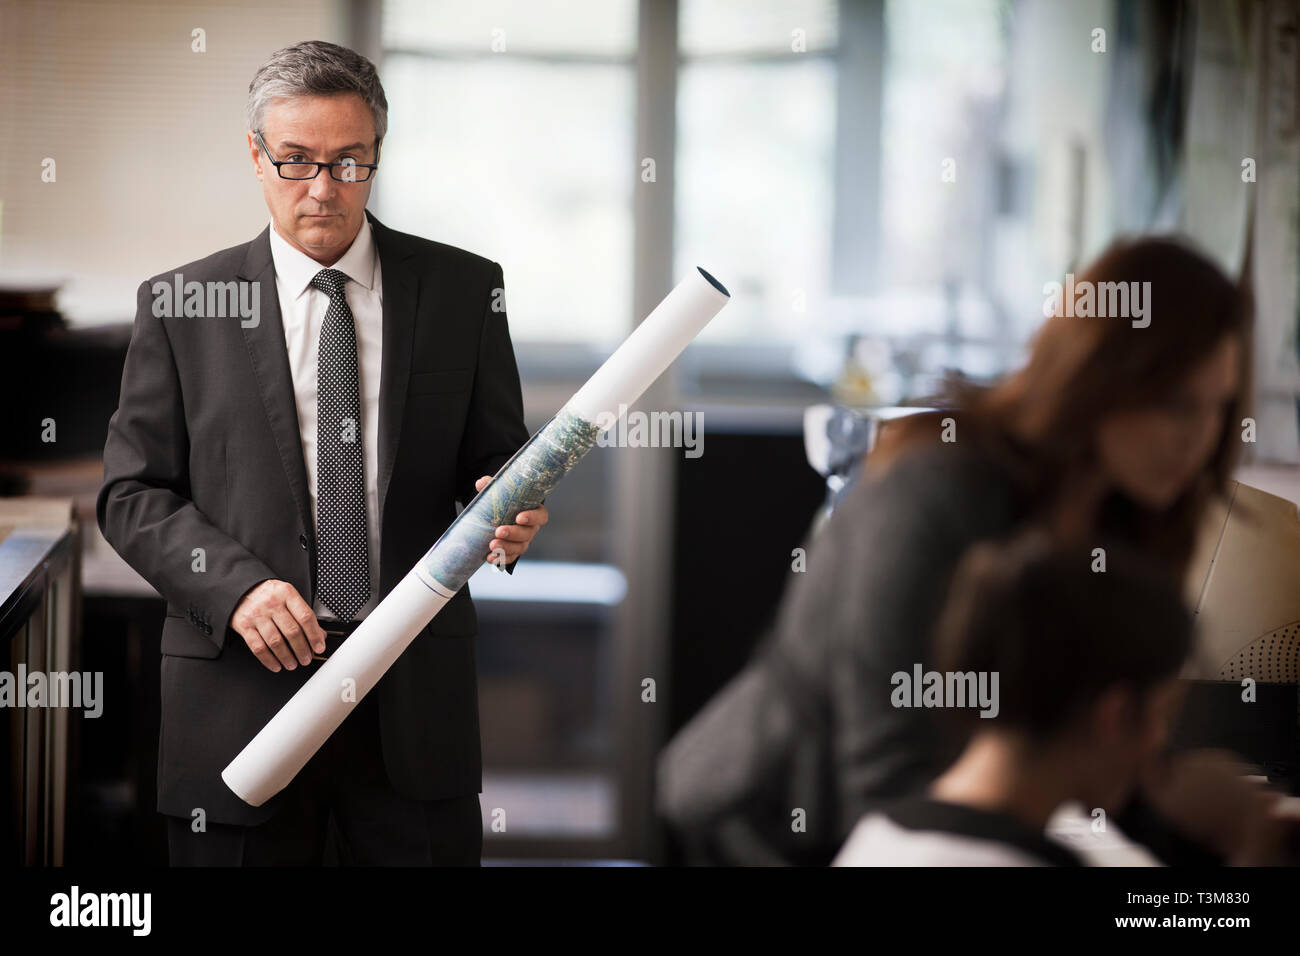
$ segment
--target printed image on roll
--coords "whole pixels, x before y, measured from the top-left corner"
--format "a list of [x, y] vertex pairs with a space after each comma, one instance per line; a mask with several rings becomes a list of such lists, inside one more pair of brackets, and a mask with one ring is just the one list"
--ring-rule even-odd
[[513, 524], [518, 513], [538, 507], [563, 476], [593, 447], [602, 429], [578, 416], [566, 407], [519, 449], [468, 507], [463, 510], [415, 568], [421, 580], [431, 588], [450, 598], [479, 569], [486, 546], [494, 538], [497, 526]]

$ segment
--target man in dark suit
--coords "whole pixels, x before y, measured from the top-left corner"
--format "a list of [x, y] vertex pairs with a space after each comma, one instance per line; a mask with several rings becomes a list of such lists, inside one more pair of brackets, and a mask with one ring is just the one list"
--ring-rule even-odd
[[[110, 423], [96, 515], [106, 539], [168, 602], [163, 631], [158, 809], [167, 816], [173, 864], [319, 863], [332, 813], [344, 863], [479, 863], [481, 767], [475, 663], [476, 614], [466, 587], [431, 622], [287, 788], [259, 808], [246, 805], [221, 781], [220, 772], [313, 673], [313, 655], [328, 655], [411, 568], [476, 492], [528, 437], [498, 264], [462, 250], [388, 229], [365, 210], [386, 124], [387, 103], [372, 63], [350, 50], [313, 41], [276, 52], [250, 84], [248, 145], [272, 223], [252, 240], [143, 282], [116, 413]], [[547, 516], [543, 506], [498, 529], [488, 558], [509, 571]]]

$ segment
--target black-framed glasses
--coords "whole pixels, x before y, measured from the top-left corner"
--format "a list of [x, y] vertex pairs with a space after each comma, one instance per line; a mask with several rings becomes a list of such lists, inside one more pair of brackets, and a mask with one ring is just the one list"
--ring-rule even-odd
[[364, 182], [371, 178], [378, 165], [379, 143], [376, 139], [376, 163], [361, 163], [349, 158], [342, 161], [330, 163], [307, 161], [278, 161], [272, 157], [260, 132], [254, 130], [256, 140], [270, 162], [275, 166], [280, 178], [292, 180], [310, 180], [316, 178], [322, 168], [328, 168], [331, 178], [340, 182]]

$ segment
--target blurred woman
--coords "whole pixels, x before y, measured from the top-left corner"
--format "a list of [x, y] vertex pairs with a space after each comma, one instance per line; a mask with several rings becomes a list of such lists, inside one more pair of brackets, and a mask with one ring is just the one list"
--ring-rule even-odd
[[899, 420], [883, 433], [861, 480], [808, 549], [806, 572], [792, 576], [775, 621], [753, 661], [675, 737], [660, 759], [658, 806], [698, 858], [747, 862], [828, 863], [863, 814], [889, 800], [923, 789], [954, 757], [958, 743], [943, 740], [930, 711], [891, 703], [891, 674], [930, 664], [928, 639], [959, 558], [976, 541], [1004, 538], [1027, 524], [1045, 529], [1062, 541], [1086, 542], [1104, 533], [1136, 548], [1173, 582], [1181, 581], [1202, 514], [1213, 495], [1222, 494], [1238, 459], [1250, 380], [1253, 301], [1205, 257], [1171, 238], [1118, 241], [1074, 282], [1075, 290], [1114, 282], [1144, 293], [1141, 322], [1123, 316], [1083, 317], [1064, 304], [1038, 331], [1026, 366], [990, 387], [962, 387], [949, 397], [948, 410]]

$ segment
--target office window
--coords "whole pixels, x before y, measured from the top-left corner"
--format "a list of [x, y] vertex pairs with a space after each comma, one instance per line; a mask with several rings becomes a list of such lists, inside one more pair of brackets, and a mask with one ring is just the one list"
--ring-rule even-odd
[[677, 176], [675, 200], [675, 276], [700, 264], [725, 280], [734, 296], [724, 319], [705, 329], [702, 341], [788, 341], [798, 337], [827, 295], [830, 281], [836, 88], [834, 52], [837, 39], [836, 3], [821, 0], [736, 4], [713, 0], [682, 0], [679, 27], [680, 69], [677, 108]]
[[[864, 77], [880, 95], [879, 154], [864, 156], [861, 162], [878, 159], [878, 213], [869, 227], [870, 282], [845, 274], [824, 309], [810, 307], [808, 321], [798, 324], [793, 365], [810, 380], [831, 388], [842, 402], [886, 405], [932, 395], [952, 368], [981, 378], [1005, 368], [1012, 348], [1001, 304], [994, 295], [1006, 169], [1000, 144], [1011, 6], [1001, 0], [884, 0], [882, 58], [878, 73]], [[852, 197], [854, 155], [848, 154], [835, 186], [837, 205]], [[840, 104], [840, 122], [852, 122], [853, 103]]]
[[500, 262], [504, 270], [513, 338], [614, 345], [630, 328], [632, 248], [631, 193], [638, 176], [634, 159], [636, 6], [633, 0], [567, 3], [508, 0], [501, 2], [386, 2], [383, 9], [384, 82], [391, 109], [382, 180], [377, 183], [376, 214], [393, 227], [459, 246]]
[[1004, 89], [1006, 48], [1002, 0], [895, 0], [885, 5], [887, 54], [885, 62], [883, 130], [882, 270], [891, 284], [937, 286], [954, 278], [977, 281], [985, 279], [979, 252], [988, 248], [987, 233], [994, 211], [997, 139], [1001, 128], [997, 109]]

